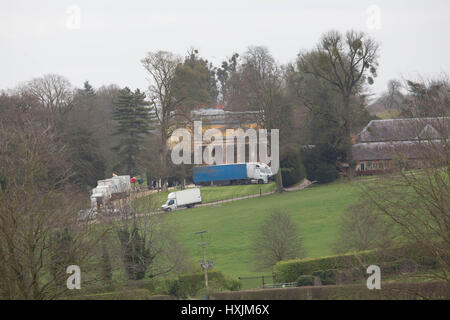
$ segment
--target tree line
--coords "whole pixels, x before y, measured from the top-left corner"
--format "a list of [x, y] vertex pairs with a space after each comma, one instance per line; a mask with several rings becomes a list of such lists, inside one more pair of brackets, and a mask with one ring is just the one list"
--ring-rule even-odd
[[[331, 31], [324, 34], [315, 48], [299, 53], [295, 61], [284, 65], [278, 64], [267, 47], [251, 46], [243, 53], [235, 53], [216, 67], [194, 49], [190, 49], [184, 57], [165, 51], [148, 52], [141, 61], [149, 82], [147, 90], [120, 88], [114, 85], [105, 86], [95, 89], [86, 81], [82, 89], [74, 88], [64, 76], [52, 74], [33, 79], [1, 95], [1, 104], [27, 111], [43, 108], [48, 114], [45, 120], [58, 131], [58, 138], [66, 147], [66, 155], [73, 168], [73, 181], [87, 190], [95, 185], [95, 181], [114, 172], [119, 174], [146, 175], [148, 180], [161, 180], [164, 188], [171, 177], [180, 180], [190, 177], [188, 167], [174, 167], [170, 162], [167, 142], [174, 128], [187, 125], [190, 120], [190, 111], [200, 106], [209, 107], [221, 104], [228, 110], [241, 111], [257, 111], [259, 116], [255, 120], [264, 129], [280, 129], [281, 163], [296, 167], [284, 167], [276, 177], [279, 192], [283, 186], [298, 182], [306, 173], [314, 180], [331, 180], [346, 163], [352, 165], [351, 152], [351, 137], [371, 118], [365, 109], [368, 103], [369, 85], [373, 83], [378, 65], [378, 43], [365, 33], [353, 31], [342, 34], [336, 31]], [[315, 145], [314, 149], [305, 150], [302, 163], [290, 157], [300, 158], [301, 146]], [[326, 177], [321, 177], [322, 172], [328, 172]], [[292, 172], [296, 172], [296, 177], [291, 179]]]

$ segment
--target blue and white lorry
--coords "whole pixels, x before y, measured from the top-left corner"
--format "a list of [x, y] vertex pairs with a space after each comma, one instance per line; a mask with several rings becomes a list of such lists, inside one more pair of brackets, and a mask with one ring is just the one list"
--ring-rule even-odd
[[243, 163], [203, 166], [193, 167], [193, 180], [196, 185], [215, 185], [238, 184], [243, 184], [256, 183], [261, 184], [268, 183], [273, 175], [269, 166], [263, 163], [255, 162], [248, 163]]

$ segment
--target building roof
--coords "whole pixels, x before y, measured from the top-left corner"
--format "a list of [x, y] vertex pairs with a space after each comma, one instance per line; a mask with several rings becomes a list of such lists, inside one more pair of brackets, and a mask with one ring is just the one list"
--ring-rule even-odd
[[368, 125], [360, 132], [357, 139], [359, 143], [377, 142], [400, 141], [416, 141], [422, 139], [438, 139], [442, 138], [441, 135], [448, 137], [450, 128], [450, 117], [436, 117], [434, 118], [419, 118], [397, 119], [375, 120], [370, 121]]
[[389, 160], [394, 159], [396, 155], [401, 154], [406, 158], [411, 159], [419, 159], [423, 151], [423, 146], [429, 142], [442, 141], [441, 139], [450, 138], [450, 117], [437, 117], [433, 118], [419, 118], [399, 119], [373, 120], [362, 130], [358, 136], [358, 142], [352, 146], [353, 160], [360, 161]]
[[354, 144], [352, 147], [352, 151], [353, 159], [357, 161], [391, 160], [400, 154], [409, 159], [416, 159], [420, 158], [420, 150], [418, 150], [418, 141], [397, 141], [395, 142], [382, 142], [360, 143]]
[[212, 108], [203, 108], [191, 111], [191, 118], [194, 120], [201, 120], [207, 122], [207, 124], [214, 125], [240, 124], [245, 123], [256, 123], [261, 115], [261, 111], [227, 111], [222, 109]]

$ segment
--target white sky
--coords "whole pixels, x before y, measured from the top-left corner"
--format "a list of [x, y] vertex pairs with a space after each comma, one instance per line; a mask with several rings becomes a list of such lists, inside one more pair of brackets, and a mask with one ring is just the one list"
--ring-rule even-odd
[[[433, 77], [445, 72], [450, 74], [450, 0], [392, 0], [388, 1], [340, 0], [291, 1], [285, 0], [226, 1], [166, 0], [126, 0], [116, 1], [44, 0], [36, 1], [0, 0], [0, 89], [12, 88], [21, 82], [48, 73], [57, 73], [65, 76], [76, 86], [81, 86], [86, 79], [95, 87], [112, 83], [146, 90], [147, 84], [145, 73], [140, 61], [148, 51], [165, 50], [184, 55], [190, 47], [198, 48], [201, 55], [217, 65], [235, 52], [241, 53], [250, 45], [266, 45], [280, 64], [294, 61], [299, 51], [313, 48], [323, 33], [331, 29], [343, 31], [353, 29], [367, 32], [381, 43], [378, 77], [373, 88], [374, 94], [385, 90], [387, 81], [393, 78], [417, 78], [419, 74], [425, 77]], [[373, 13], [367, 12], [369, 5], [380, 9], [379, 29], [369, 26], [377, 26]], [[80, 9], [80, 20], [72, 9], [72, 5]]]

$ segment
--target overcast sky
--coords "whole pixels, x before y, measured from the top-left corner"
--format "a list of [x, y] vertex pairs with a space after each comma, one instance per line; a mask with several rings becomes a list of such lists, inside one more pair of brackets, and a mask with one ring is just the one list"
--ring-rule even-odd
[[372, 87], [375, 94], [385, 90], [387, 81], [393, 78], [417, 78], [419, 74], [425, 77], [437, 76], [442, 73], [450, 73], [450, 0], [373, 1], [319, 0], [312, 1], [264, 0], [247, 1], [243, 0], [206, 1], [186, 0], [124, 0], [118, 1], [96, 0], [84, 1], [44, 0], [36, 1], [0, 0], [0, 89], [12, 88], [21, 82], [49, 73], [65, 75], [75, 86], [81, 86], [86, 79], [95, 87], [112, 83], [122, 86], [145, 89], [147, 85], [145, 73], [140, 61], [148, 51], [165, 50], [184, 55], [191, 46], [199, 49], [201, 55], [217, 65], [235, 52], [242, 53], [249, 45], [263, 45], [268, 47], [278, 62], [286, 63], [294, 60], [300, 51], [313, 48], [323, 33], [331, 29], [345, 31], [351, 29], [367, 32], [381, 43], [378, 77]]

